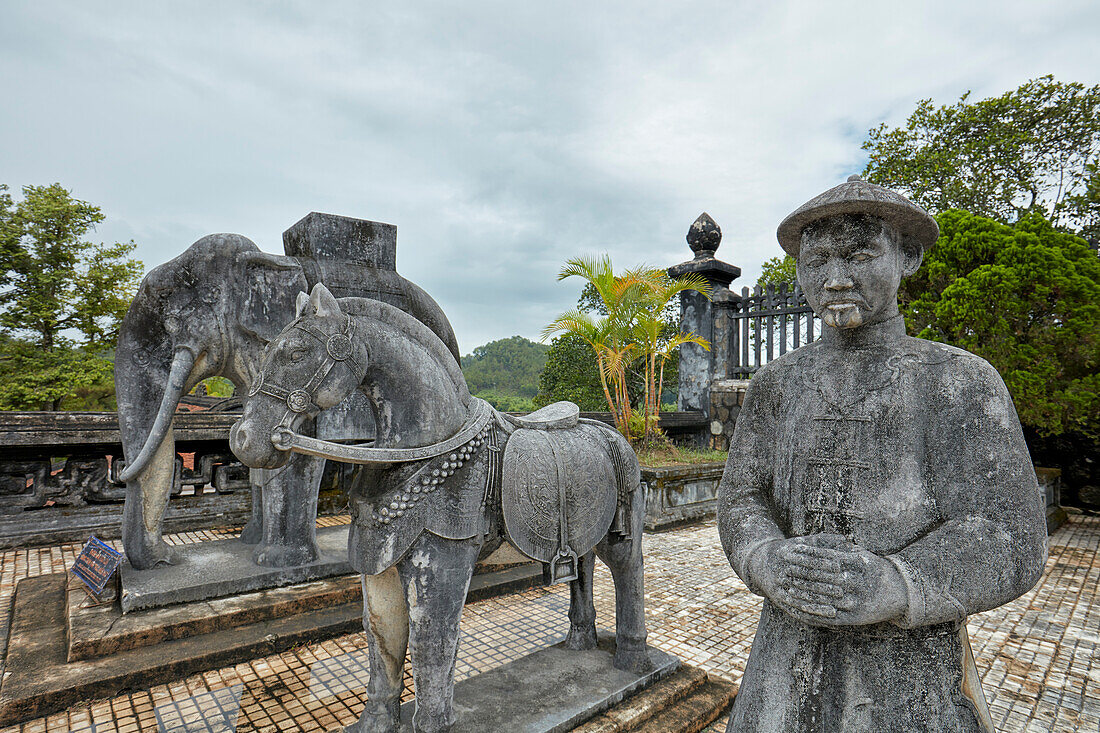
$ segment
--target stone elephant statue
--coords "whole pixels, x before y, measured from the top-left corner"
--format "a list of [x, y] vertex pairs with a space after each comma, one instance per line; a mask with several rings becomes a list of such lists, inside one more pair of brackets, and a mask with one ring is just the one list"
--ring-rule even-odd
[[[162, 524], [173, 481], [176, 451], [172, 425], [179, 398], [207, 377], [221, 376], [233, 383], [239, 394], [247, 391], [260, 371], [260, 361], [266, 344], [295, 316], [295, 295], [311, 288], [323, 269], [309, 259], [264, 253], [247, 237], [234, 234], [213, 234], [200, 239], [179, 256], [151, 270], [144, 278], [121, 326], [116, 356], [115, 378], [119, 423], [126, 463], [119, 478], [126, 483], [122, 536], [127, 559], [136, 570], [174, 561], [172, 552], [162, 537]], [[325, 460], [298, 455], [281, 470], [250, 472], [253, 489], [252, 517], [241, 534], [241, 541], [257, 545], [253, 555], [258, 565], [284, 567], [312, 562], [318, 555], [315, 534], [317, 495]], [[425, 292], [390, 269], [358, 268], [355, 288], [364, 296], [398, 292], [403, 308], [435, 331], [458, 359], [457, 343], [450, 325], [436, 302]]]

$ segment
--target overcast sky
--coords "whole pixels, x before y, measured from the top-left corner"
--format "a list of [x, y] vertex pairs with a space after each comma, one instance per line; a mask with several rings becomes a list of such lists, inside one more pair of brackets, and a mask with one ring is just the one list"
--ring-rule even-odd
[[744, 269], [740, 284], [753, 284], [763, 261], [780, 253], [774, 228], [788, 211], [865, 166], [860, 144], [873, 125], [902, 123], [921, 97], [948, 104], [970, 89], [977, 99], [1002, 93], [1042, 74], [1092, 85], [1100, 82], [1100, 4], [1094, 0], [1027, 2], [509, 2], [67, 2], [6, 0], [0, 7], [0, 63], [4, 84], [0, 132], [0, 184], [64, 184], [78, 198], [100, 205], [107, 217], [95, 240], [134, 240], [146, 269], [168, 260], [206, 233], [244, 233], [266, 251], [282, 253], [281, 232], [305, 214], [317, 210], [398, 225], [398, 271], [433, 294], [448, 314], [464, 354], [490, 340], [518, 334], [535, 339], [547, 321], [576, 302], [580, 284], [554, 278], [565, 258], [609, 252], [618, 268], [644, 263], [665, 268], [691, 257], [683, 236], [699, 212], [709, 211], [725, 232], [719, 257]]

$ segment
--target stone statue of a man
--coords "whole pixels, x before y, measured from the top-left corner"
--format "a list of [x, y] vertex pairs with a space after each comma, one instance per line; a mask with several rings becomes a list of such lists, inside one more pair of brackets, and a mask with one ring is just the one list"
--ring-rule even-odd
[[811, 307], [825, 323], [821, 339], [766, 365], [754, 376], [739, 418], [719, 491], [719, 527], [724, 550], [740, 578], [766, 601], [727, 731], [780, 733], [912, 731], [993, 731], [966, 633], [966, 616], [1005, 604], [1031, 589], [1042, 571], [1046, 552], [1044, 505], [1013, 404], [998, 373], [983, 359], [954, 347], [907, 336], [896, 300], [900, 279], [915, 272], [939, 231], [929, 214], [898, 194], [854, 177], [804, 204], [781, 223], [777, 239], [797, 261], [797, 277]]

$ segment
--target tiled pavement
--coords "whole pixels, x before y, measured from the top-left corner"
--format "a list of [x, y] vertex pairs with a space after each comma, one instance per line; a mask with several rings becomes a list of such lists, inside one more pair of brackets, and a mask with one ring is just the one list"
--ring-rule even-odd
[[[1000, 731], [1100, 731], [1100, 596], [1098, 586], [1100, 519], [1076, 515], [1051, 538], [1051, 556], [1038, 587], [1013, 603], [970, 619], [970, 635], [995, 723]], [[0, 733], [174, 731], [324, 731], [355, 720], [364, 700], [364, 635], [354, 634], [110, 699], [91, 701], [68, 711], [4, 730]], [[720, 550], [716, 529], [710, 523], [646, 537], [647, 611], [651, 643], [710, 673], [738, 681], [752, 640], [759, 603], [734, 576]], [[564, 585], [475, 602], [465, 609], [457, 672], [460, 679], [514, 659], [562, 637], [567, 623], [568, 591]], [[5, 636], [10, 597], [18, 578], [65, 570], [79, 547], [65, 545], [0, 553], [0, 636]], [[612, 629], [614, 604], [609, 573], [598, 564], [597, 605], [599, 626]], [[220, 531], [175, 535], [178, 543], [225, 537]], [[721, 720], [707, 730], [716, 733], [725, 730]]]

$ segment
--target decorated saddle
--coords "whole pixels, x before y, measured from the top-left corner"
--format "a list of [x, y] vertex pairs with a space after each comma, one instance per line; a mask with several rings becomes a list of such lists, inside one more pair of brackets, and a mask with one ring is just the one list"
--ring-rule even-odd
[[458, 434], [436, 445], [422, 448], [378, 448], [340, 445], [296, 435], [284, 436], [300, 451], [372, 467], [352, 492], [350, 506], [354, 521], [348, 541], [352, 567], [367, 574], [378, 574], [402, 558], [419, 534], [425, 530], [455, 540], [500, 534], [496, 517], [503, 517], [505, 536], [525, 555], [548, 565], [551, 583], [577, 579], [578, 560], [607, 535], [630, 540], [633, 502], [641, 481], [636, 458], [625, 438], [604, 423], [580, 418], [577, 405], [562, 401], [522, 417], [507, 416], [475, 397], [471, 419]]
[[627, 466], [634, 453], [619, 436], [602, 423], [580, 419], [578, 407], [570, 402], [558, 402], [522, 418], [504, 417], [517, 427], [505, 445], [500, 493], [501, 506], [508, 539], [524, 554], [549, 565], [551, 583], [577, 579], [578, 558], [590, 551], [610, 530], [625, 538], [630, 536], [629, 503], [637, 484]]

